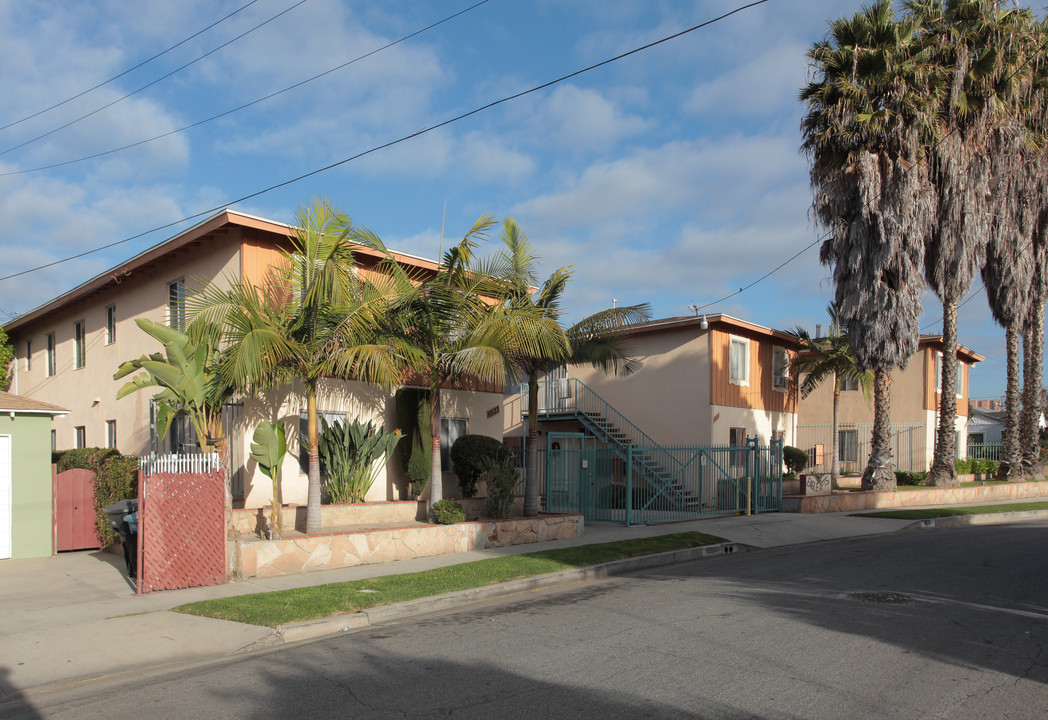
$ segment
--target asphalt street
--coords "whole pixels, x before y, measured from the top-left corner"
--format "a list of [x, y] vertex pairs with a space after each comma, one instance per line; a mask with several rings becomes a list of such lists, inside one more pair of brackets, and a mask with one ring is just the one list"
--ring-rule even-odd
[[0, 717], [77, 719], [109, 717], [186, 718], [601, 718], [943, 718], [1045, 718], [1048, 706], [1048, 521], [907, 532], [759, 551], [648, 570], [558, 589], [539, 591], [302, 644], [216, 661], [171, 673], [130, 673], [111, 682], [33, 695], [0, 707]]

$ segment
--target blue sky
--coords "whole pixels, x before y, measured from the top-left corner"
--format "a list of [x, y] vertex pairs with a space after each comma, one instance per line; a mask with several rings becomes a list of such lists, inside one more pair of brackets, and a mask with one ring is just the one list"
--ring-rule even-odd
[[[481, 213], [516, 217], [542, 257], [545, 274], [565, 264], [576, 268], [567, 303], [575, 317], [618, 303], [651, 302], [656, 318], [690, 314], [693, 303], [779, 329], [822, 324], [834, 288], [814, 246], [768, 279], [726, 301], [715, 302], [764, 275], [821, 236], [811, 220], [806, 160], [800, 153], [798, 91], [808, 75], [804, 51], [825, 34], [826, 20], [858, 10], [858, 0], [772, 0], [675, 40], [233, 206], [270, 219], [289, 222], [298, 204], [321, 194], [399, 250], [436, 258], [445, 208], [447, 237], [461, 235]], [[19, 173], [146, 140], [248, 103], [352, 60], [475, 4], [476, 0], [305, 0], [258, 0], [234, 16], [147, 65], [56, 109], [0, 131], [0, 242], [5, 276], [118, 241], [244, 197], [724, 14], [746, 3], [740, 0], [491, 0], [440, 26], [285, 94], [188, 131], [94, 160], [42, 171]], [[104, 81], [173, 45], [246, 4], [249, 0], [122, 0], [77, 2], [0, 0], [0, 45], [5, 51], [0, 125], [7, 125]], [[192, 224], [185, 223], [68, 263], [0, 282], [0, 321], [31, 309]], [[960, 341], [989, 358], [971, 373], [972, 397], [999, 397], [1005, 384], [1003, 332], [994, 325], [981, 292], [960, 310]], [[286, 10], [279, 18], [150, 87], [56, 133], [5, 152], [131, 93]], [[924, 332], [940, 332], [941, 307], [926, 292]]]

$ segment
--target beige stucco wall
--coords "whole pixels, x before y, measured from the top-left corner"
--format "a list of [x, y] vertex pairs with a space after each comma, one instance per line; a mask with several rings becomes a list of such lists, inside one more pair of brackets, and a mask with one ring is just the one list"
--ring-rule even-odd
[[[281, 487], [282, 503], [304, 505], [307, 500], [308, 476], [301, 470], [299, 461], [300, 439], [299, 435], [300, 417], [306, 410], [306, 402], [301, 384], [296, 384], [290, 392], [273, 392], [266, 399], [250, 398], [245, 400], [240, 423], [230, 432], [231, 440], [239, 446], [233, 451], [244, 460], [243, 471], [244, 507], [249, 509], [269, 506], [272, 496], [272, 481], [257, 469], [256, 463], [250, 459], [250, 442], [255, 428], [261, 419], [273, 420], [278, 418], [285, 423], [289, 447], [282, 469]], [[365, 382], [322, 381], [318, 394], [318, 411], [322, 413], [344, 413], [348, 420], [371, 421], [389, 430], [396, 429], [394, 394]], [[502, 419], [499, 413], [487, 418], [487, 410], [501, 405], [501, 394], [455, 390], [442, 390], [442, 417], [467, 419], [467, 433], [487, 435], [502, 440]], [[400, 457], [395, 455], [388, 458], [366, 497], [368, 501], [400, 500], [407, 480]], [[460, 493], [455, 474], [444, 472], [443, 497], [458, 497]], [[422, 497], [429, 498], [428, 486]]]
[[[161, 350], [159, 343], [139, 329], [134, 321], [138, 316], [167, 324], [168, 285], [183, 277], [189, 290], [202, 284], [201, 278], [217, 278], [220, 284], [224, 275], [238, 276], [239, 272], [239, 245], [234, 242], [211, 243], [181, 257], [178, 263], [124, 277], [117, 286], [108, 286], [68, 308], [55, 313], [13, 333], [17, 371], [10, 391], [68, 409], [71, 414], [55, 418], [52, 426], [56, 432], [56, 447], [60, 450], [75, 447], [75, 427], [84, 425], [87, 447], [106, 447], [106, 421], [116, 420], [118, 449], [125, 454], [150, 452], [149, 399], [153, 393], [143, 390], [117, 402], [116, 393], [128, 379], [113, 380], [113, 375], [123, 361]], [[85, 368], [75, 368], [74, 324], [78, 321], [86, 322]], [[56, 335], [56, 375], [47, 377], [47, 335], [52, 332]], [[115, 305], [117, 322], [115, 342], [106, 345], [106, 308]], [[32, 340], [32, 370], [26, 370], [26, 339]]]
[[631, 339], [632, 350], [640, 368], [631, 375], [624, 377], [607, 374], [588, 366], [569, 367], [568, 375], [578, 378], [659, 444], [696, 445], [708, 444], [711, 431], [711, 417], [709, 413], [709, 348], [707, 334], [685, 329], [639, 335]]
[[781, 432], [785, 445], [794, 445], [796, 436], [797, 415], [792, 413], [739, 408], [713, 405], [710, 409], [713, 430], [710, 445], [730, 445], [730, 428], [735, 427], [744, 428], [748, 437], [758, 436], [760, 445], [765, 446], [773, 438], [775, 433]]

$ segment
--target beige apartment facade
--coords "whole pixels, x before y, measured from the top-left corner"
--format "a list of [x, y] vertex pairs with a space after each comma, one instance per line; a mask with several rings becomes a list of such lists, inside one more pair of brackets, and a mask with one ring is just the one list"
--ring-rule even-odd
[[[797, 394], [788, 372], [790, 360], [796, 352], [797, 340], [791, 335], [723, 314], [669, 318], [630, 327], [628, 342], [638, 370], [627, 376], [607, 374], [588, 366], [568, 366], [562, 377], [579, 381], [659, 445], [689, 447], [741, 445], [748, 438], [756, 437], [762, 446], [775, 439], [792, 445], [797, 423]], [[507, 396], [505, 424], [506, 439], [515, 445], [524, 434], [522, 396]], [[558, 419], [542, 423], [541, 432], [572, 432], [579, 426], [555, 413], [547, 414]]]
[[[121, 362], [161, 350], [159, 344], [134, 324], [138, 317], [176, 326], [185, 319], [187, 294], [210, 283], [227, 288], [230, 280], [259, 282], [277, 259], [291, 232], [290, 226], [226, 209], [212, 217], [4, 325], [16, 352], [11, 392], [68, 409], [70, 413], [54, 418], [51, 430], [53, 450], [81, 447], [114, 447], [126, 455], [178, 451], [172, 438], [158, 438], [151, 426], [151, 394], [147, 389], [117, 401], [115, 395], [128, 379], [112, 379]], [[252, 509], [270, 503], [271, 483], [248, 458], [251, 436], [260, 419], [286, 421], [291, 447], [283, 468], [282, 501], [291, 504], [305, 503], [307, 480], [298, 460], [298, 419], [306, 408], [300, 387], [258, 398], [238, 398], [227, 411], [231, 484], [239, 504]], [[318, 409], [332, 417], [372, 420], [394, 430], [394, 394], [362, 383], [331, 381], [322, 386]], [[501, 388], [483, 387], [474, 389], [448, 388], [444, 400], [446, 422], [458, 433], [469, 432], [501, 437], [501, 418], [487, 412], [501, 403]], [[406, 480], [398, 458], [392, 458], [379, 473], [368, 500], [396, 500]], [[434, 261], [395, 252], [396, 260], [420, 272], [436, 270]], [[362, 274], [374, 273], [379, 254], [361, 247], [357, 255]], [[447, 472], [445, 497], [456, 495], [455, 477]]]
[[[938, 425], [942, 359], [942, 336], [920, 336], [917, 352], [905, 367], [891, 373], [890, 414], [893, 431], [893, 448], [898, 469], [928, 470], [934, 453], [935, 436]], [[863, 438], [873, 423], [872, 397], [868, 403], [857, 383], [845, 383], [840, 394], [840, 437], [838, 443], [843, 472], [861, 472], [867, 459], [863, 452]], [[831, 384], [828, 380], [806, 397], [800, 399], [799, 412], [804, 448], [811, 454], [811, 463], [828, 466], [830, 438], [826, 433], [807, 432], [811, 427], [824, 431], [832, 422], [833, 393]], [[984, 360], [983, 356], [961, 345], [957, 350], [958, 382], [956, 397], [955, 439], [962, 458], [967, 443], [969, 382], [970, 374], [975, 364]]]

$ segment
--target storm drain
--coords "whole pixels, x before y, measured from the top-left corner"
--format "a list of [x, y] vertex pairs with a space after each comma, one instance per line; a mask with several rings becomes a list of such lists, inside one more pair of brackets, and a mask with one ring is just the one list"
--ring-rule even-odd
[[912, 597], [901, 593], [893, 592], [881, 591], [879, 592], [852, 592], [844, 593], [841, 597], [845, 599], [857, 600], [867, 602], [885, 604], [902, 604], [915, 601]]

